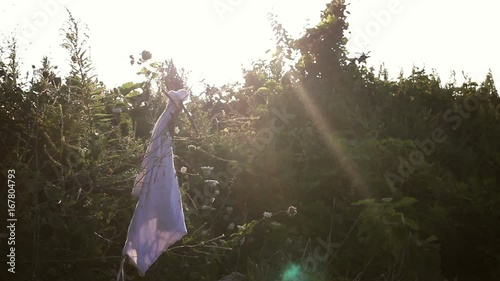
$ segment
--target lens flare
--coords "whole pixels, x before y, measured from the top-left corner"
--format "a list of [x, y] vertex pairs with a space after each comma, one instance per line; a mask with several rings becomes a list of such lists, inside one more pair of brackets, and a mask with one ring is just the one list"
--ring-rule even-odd
[[299, 277], [301, 272], [300, 270], [300, 266], [296, 265], [290, 265], [284, 272], [282, 281], [296, 281], [301, 280]]

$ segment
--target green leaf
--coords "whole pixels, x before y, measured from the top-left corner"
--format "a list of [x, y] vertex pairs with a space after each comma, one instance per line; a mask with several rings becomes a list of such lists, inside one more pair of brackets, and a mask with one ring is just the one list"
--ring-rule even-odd
[[415, 203], [419, 201], [418, 200], [412, 197], [403, 197], [401, 200], [395, 203], [394, 202], [394, 207], [406, 207], [410, 206]]
[[262, 94], [260, 93], [264, 94], [269, 92], [268, 88], [264, 87], [260, 87], [256, 92], [256, 94]]
[[119, 90], [122, 95], [126, 95], [132, 91], [138, 88], [137, 84], [136, 84], [132, 82], [128, 82], [124, 84], [121, 85], [123, 86], [118, 87]]
[[383, 198], [380, 200], [384, 203], [389, 203], [393, 201], [393, 198], [391, 197], [387, 197], [389, 198]]
[[373, 198], [369, 199], [366, 199], [355, 202], [354, 201], [351, 205], [355, 206], [364, 205], [370, 205], [374, 203], [375, 203], [375, 199], [371, 199]]
[[430, 236], [425, 240], [427, 243], [431, 243], [439, 240], [436, 236], [432, 235]]
[[127, 89], [133, 87], [134, 83], [132, 82], [127, 82], [118, 87], [120, 88]]
[[410, 219], [406, 218], [405, 221], [405, 225], [406, 225], [413, 230], [420, 230], [420, 229], [416, 222]]
[[141, 95], [142, 94], [138, 91], [131, 91], [130, 93], [125, 96], [125, 98], [129, 98], [128, 99]]
[[95, 89], [91, 92], [91, 94], [92, 96], [99, 95], [106, 89], [102, 88], [97, 88]]
[[112, 114], [104, 113], [97, 113], [93, 115], [96, 117], [110, 117], [114, 116]]
[[109, 122], [115, 119], [116, 118], [103, 118], [98, 120], [100, 121], [98, 122]]

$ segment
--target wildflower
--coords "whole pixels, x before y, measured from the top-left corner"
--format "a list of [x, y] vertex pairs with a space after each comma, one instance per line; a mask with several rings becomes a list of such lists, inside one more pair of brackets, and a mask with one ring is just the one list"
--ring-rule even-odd
[[287, 214], [291, 217], [292, 217], [297, 214], [297, 208], [293, 206], [289, 206], [287, 210]]
[[231, 215], [233, 211], [233, 207], [227, 207], [226, 210], [229, 216], [230, 215]]
[[213, 169], [213, 167], [207, 166], [203, 166], [205, 167], [201, 167], [203, 173], [205, 177], [208, 177], [212, 171]]
[[236, 224], [232, 223], [228, 225], [228, 229], [231, 230], [233, 230], [235, 226], [235, 225]]
[[182, 168], [181, 166], [180, 172], [182, 173], [186, 173], [187, 172], [187, 168], [183, 166]]
[[219, 195], [220, 193], [220, 191], [219, 190], [215, 190], [215, 195]]
[[174, 134], [179, 134], [180, 130], [179, 127], [175, 127], [174, 132], [176, 133]]
[[219, 182], [215, 180], [205, 180], [205, 183], [207, 183], [209, 187], [214, 187], [219, 184]]
[[267, 219], [272, 217], [272, 213], [270, 212], [264, 212], [263, 215], [263, 217]]

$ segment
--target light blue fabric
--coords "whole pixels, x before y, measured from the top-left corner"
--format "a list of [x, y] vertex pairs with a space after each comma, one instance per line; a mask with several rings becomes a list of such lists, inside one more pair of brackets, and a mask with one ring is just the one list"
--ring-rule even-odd
[[189, 95], [185, 90], [169, 91], [170, 102], [168, 106], [158, 119], [153, 130], [151, 142], [147, 149], [141, 166], [141, 170], [137, 175], [132, 194], [139, 197], [137, 205], [128, 230], [127, 240], [122, 253], [129, 256], [138, 269], [140, 275], [143, 276], [147, 270], [167, 248], [179, 240], [187, 233], [182, 206], [179, 185], [174, 166], [172, 142], [172, 137], [168, 129], [173, 116], [177, 115], [181, 108], [175, 105], [186, 99]]

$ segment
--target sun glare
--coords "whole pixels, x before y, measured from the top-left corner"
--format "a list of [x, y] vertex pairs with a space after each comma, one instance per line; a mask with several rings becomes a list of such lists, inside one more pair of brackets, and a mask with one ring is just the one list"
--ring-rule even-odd
[[365, 193], [364, 196], [368, 197], [366, 186], [362, 178], [351, 161], [347, 157], [341, 145], [337, 140], [339, 139], [334, 130], [332, 122], [330, 122], [324, 117], [319, 108], [304, 87], [300, 85], [296, 85], [300, 97], [308, 114], [316, 123], [316, 125], [324, 140], [326, 145], [337, 161], [341, 164], [342, 168], [348, 174], [352, 181], [354, 187], [358, 188], [358, 192]]

